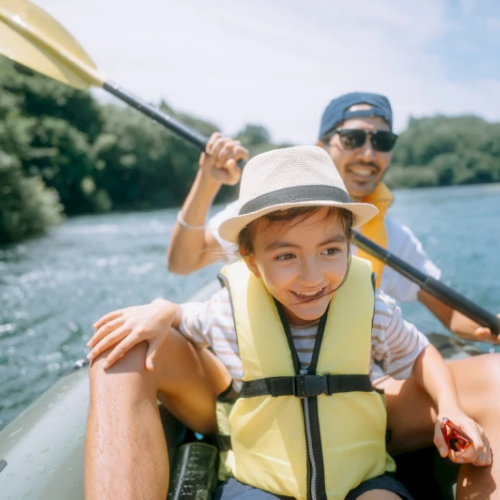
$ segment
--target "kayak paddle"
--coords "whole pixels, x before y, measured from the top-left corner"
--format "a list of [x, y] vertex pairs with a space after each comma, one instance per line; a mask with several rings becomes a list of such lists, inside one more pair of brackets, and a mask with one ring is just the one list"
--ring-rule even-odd
[[[27, 0], [0, 0], [0, 54], [27, 67], [72, 87], [85, 90], [94, 87], [100, 87], [177, 134], [204, 151], [208, 142], [208, 138], [133, 94], [117, 84], [106, 79], [80, 45], [66, 29], [42, 9]], [[498, 335], [500, 331], [500, 319], [442, 283], [421, 272], [356, 232], [354, 236], [354, 243], [401, 274], [419, 285], [422, 289], [479, 324], [489, 328], [493, 334]], [[244, 162], [239, 162], [240, 167], [244, 167]]]

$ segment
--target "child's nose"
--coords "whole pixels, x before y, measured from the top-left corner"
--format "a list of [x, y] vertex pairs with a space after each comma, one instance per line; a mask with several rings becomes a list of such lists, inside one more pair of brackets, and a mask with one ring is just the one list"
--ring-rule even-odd
[[306, 286], [312, 287], [322, 282], [323, 276], [321, 266], [319, 266], [315, 259], [308, 259], [310, 260], [305, 260], [301, 270], [301, 283]]

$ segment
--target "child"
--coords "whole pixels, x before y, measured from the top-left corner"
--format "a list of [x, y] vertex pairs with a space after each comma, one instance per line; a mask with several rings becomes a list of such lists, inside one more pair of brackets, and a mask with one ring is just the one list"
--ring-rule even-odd
[[[217, 497], [228, 500], [245, 495], [265, 499], [285, 496], [300, 499], [410, 499], [408, 491], [387, 473], [393, 471], [393, 461], [385, 454], [386, 414], [382, 398], [371, 386], [370, 375], [374, 360], [383, 362], [386, 372], [401, 379], [412, 375], [433, 399], [438, 412], [438, 423], [446, 416], [471, 436], [473, 443], [461, 452], [449, 452], [436, 424], [435, 441], [442, 455], [458, 462], [478, 462], [478, 455], [490, 453], [479, 426], [462, 412], [448, 369], [438, 352], [414, 326], [403, 321], [392, 300], [374, 289], [370, 263], [349, 255], [350, 232], [372, 218], [378, 211], [373, 205], [352, 202], [339, 175], [327, 153], [318, 147], [294, 147], [265, 153], [249, 161], [243, 173], [239, 201], [239, 215], [224, 222], [219, 229], [221, 237], [237, 245], [244, 262], [235, 263], [222, 270], [228, 285], [207, 302], [178, 305], [164, 300], [161, 312], [140, 335], [129, 320], [125, 329], [111, 326], [123, 312], [111, 313], [97, 323], [97, 332], [88, 344], [95, 346], [91, 358], [113, 346], [120, 353], [145, 339], [150, 343], [146, 364], [151, 369], [153, 357], [173, 325], [198, 347], [211, 346], [233, 376], [234, 388], [241, 394], [230, 415], [231, 440], [235, 461], [234, 478], [220, 488]], [[118, 358], [112, 353], [107, 359], [109, 366]]]

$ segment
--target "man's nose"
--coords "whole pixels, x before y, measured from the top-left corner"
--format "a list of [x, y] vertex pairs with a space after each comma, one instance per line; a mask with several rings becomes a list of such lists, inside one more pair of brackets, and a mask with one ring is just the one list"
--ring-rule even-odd
[[376, 156], [371, 140], [371, 137], [368, 133], [367, 135], [364, 143], [359, 150], [358, 155], [358, 157], [362, 158], [365, 161], [372, 161]]

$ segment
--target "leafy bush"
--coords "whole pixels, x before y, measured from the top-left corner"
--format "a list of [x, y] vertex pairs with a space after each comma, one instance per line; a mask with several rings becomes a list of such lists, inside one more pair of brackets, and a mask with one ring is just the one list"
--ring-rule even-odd
[[39, 176], [25, 177], [22, 172], [19, 161], [11, 156], [0, 152], [0, 243], [6, 243], [20, 240], [30, 235], [42, 232], [49, 226], [59, 223], [62, 218], [61, 213], [63, 208], [58, 199], [57, 192], [52, 189], [47, 189]]

